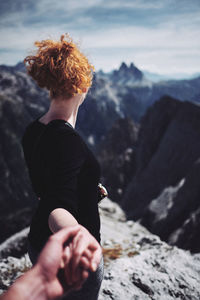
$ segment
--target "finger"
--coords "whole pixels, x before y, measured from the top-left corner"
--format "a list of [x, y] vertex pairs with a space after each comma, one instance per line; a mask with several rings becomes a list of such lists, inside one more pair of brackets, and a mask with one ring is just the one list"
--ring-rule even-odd
[[102, 250], [100, 246], [96, 249], [97, 250], [93, 252], [93, 257], [91, 262], [90, 269], [91, 271], [95, 272], [101, 260], [102, 254]]
[[[85, 238], [83, 238], [83, 234], [82, 233], [78, 233], [76, 237], [74, 238], [73, 243], [73, 252], [74, 252], [72, 260], [72, 270], [73, 274], [75, 273], [75, 269], [76, 269], [79, 263], [81, 257], [85, 249], [87, 248], [88, 244], [87, 237]], [[73, 279], [76, 280], [76, 278]]]
[[90, 265], [91, 262], [85, 257], [83, 255], [80, 259], [79, 265], [81, 265], [79, 266], [83, 268], [81, 269], [87, 269], [85, 270], [89, 269]]
[[87, 248], [86, 248], [83, 253], [82, 255], [84, 256], [89, 260], [91, 260], [92, 256], [93, 256], [92, 251], [91, 251]]
[[60, 241], [58, 242], [64, 244], [64, 242], [65, 242], [70, 238], [71, 238], [75, 237], [79, 230], [80, 230], [80, 226], [78, 225], [74, 226], [66, 227], [60, 230], [54, 234], [53, 235], [52, 237], [54, 241]]
[[68, 246], [66, 247], [64, 248], [66, 249], [64, 249], [62, 258], [60, 267], [63, 268], [69, 263], [71, 256], [70, 251], [70, 247]]
[[63, 256], [66, 257], [65, 265], [64, 270], [65, 277], [67, 285], [70, 286], [72, 285], [71, 274], [71, 249], [70, 245], [66, 247], [65, 247]]
[[95, 250], [100, 246], [98, 242], [94, 239], [93, 238], [90, 242], [89, 247], [88, 245], [89, 250], [94, 251]]

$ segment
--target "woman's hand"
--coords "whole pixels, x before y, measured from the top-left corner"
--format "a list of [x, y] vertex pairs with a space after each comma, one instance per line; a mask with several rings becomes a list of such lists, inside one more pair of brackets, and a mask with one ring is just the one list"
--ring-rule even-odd
[[65, 275], [68, 285], [78, 289], [80, 288], [89, 275], [89, 272], [95, 272], [100, 262], [102, 254], [102, 250], [101, 247], [94, 237], [92, 236], [86, 228], [80, 225], [76, 225], [79, 229], [76, 235], [70, 244], [66, 246], [63, 258], [65, 265]]

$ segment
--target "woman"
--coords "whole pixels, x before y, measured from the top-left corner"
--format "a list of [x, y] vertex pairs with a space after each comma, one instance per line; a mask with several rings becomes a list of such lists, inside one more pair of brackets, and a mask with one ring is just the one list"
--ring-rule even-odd
[[[38, 48], [36, 55], [26, 57], [24, 61], [27, 67], [28, 74], [42, 87], [47, 88], [50, 93], [50, 103], [49, 110], [42, 116], [33, 121], [26, 129], [22, 142], [25, 158], [34, 190], [39, 200], [37, 209], [32, 219], [29, 236], [29, 254], [34, 264], [37, 257], [50, 235], [65, 227], [74, 226], [78, 223], [82, 225], [81, 234], [72, 242], [76, 255], [66, 258], [71, 260], [70, 274], [66, 274], [70, 285], [84, 276], [79, 264], [82, 257], [86, 264], [91, 261], [94, 249], [90, 248], [84, 249], [79, 247], [79, 240], [90, 233], [100, 243], [100, 221], [98, 209], [98, 184], [100, 177], [100, 167], [95, 157], [75, 129], [76, 120], [79, 107], [83, 102], [92, 83], [93, 67], [81, 52], [68, 35], [62, 35], [60, 41], [46, 40], [34, 43]], [[98, 267], [94, 265], [92, 269], [97, 271], [90, 274], [80, 291], [71, 293], [66, 299], [97, 299], [103, 273], [103, 260]]]

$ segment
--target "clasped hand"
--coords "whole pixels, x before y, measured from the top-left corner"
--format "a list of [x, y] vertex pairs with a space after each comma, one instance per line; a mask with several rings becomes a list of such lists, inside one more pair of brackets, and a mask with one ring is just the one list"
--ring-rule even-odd
[[38, 258], [38, 266], [40, 266], [40, 271], [46, 285], [46, 291], [50, 290], [51, 298], [53, 291], [57, 291], [57, 295], [62, 295], [64, 292], [68, 292], [75, 289], [80, 289], [85, 281], [88, 277], [90, 272], [96, 271], [102, 255], [101, 247], [94, 237], [90, 234], [86, 228], [80, 225], [76, 225], [62, 229], [50, 237], [45, 247]]

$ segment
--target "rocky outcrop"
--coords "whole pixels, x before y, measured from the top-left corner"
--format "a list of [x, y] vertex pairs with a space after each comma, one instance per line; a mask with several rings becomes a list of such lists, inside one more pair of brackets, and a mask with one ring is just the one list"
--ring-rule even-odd
[[142, 121], [135, 155], [136, 171], [134, 176], [126, 191], [122, 204], [127, 214], [129, 219], [138, 220], [150, 230], [172, 244], [178, 245], [186, 249], [190, 249], [197, 253], [200, 249], [199, 239], [197, 237], [200, 231], [198, 218], [200, 206], [199, 196], [200, 192], [199, 180], [200, 170], [200, 106], [194, 103], [188, 102], [182, 102], [165, 96], [161, 101], [156, 102], [147, 112]]
[[188, 252], [162, 242], [158, 236], [153, 235], [138, 223], [131, 221], [125, 221], [123, 213], [115, 203], [109, 202], [102, 202], [101, 211], [103, 221], [102, 228], [102, 234], [104, 249], [104, 255], [106, 268], [100, 296], [99, 300], [113, 299], [117, 300], [130, 299], [135, 299], [139, 300], [150, 299], [157, 300], [164, 299], [168, 300], [177, 299], [189, 299], [194, 300], [200, 298], [200, 293], [197, 287], [200, 283], [199, 270], [200, 272], [200, 254], [192, 255]]
[[[188, 252], [169, 245], [161, 241], [159, 237], [153, 235], [138, 223], [131, 221], [127, 221], [123, 212], [116, 203], [111, 202], [109, 199], [104, 199], [100, 205], [100, 209], [102, 224], [102, 241], [105, 267], [104, 278], [101, 289], [99, 300], [113, 299], [117, 300], [132, 299], [142, 300], [146, 299], [161, 300], [159, 299], [171, 300], [176, 299], [199, 300], [200, 294], [198, 287], [200, 284], [200, 279], [199, 275], [200, 269], [200, 254], [192, 255]], [[1, 280], [0, 283], [1, 292], [6, 289], [16, 278], [30, 268], [31, 265], [26, 253], [21, 258], [1, 256], [0, 269]], [[2, 255], [2, 249], [15, 247], [26, 237], [28, 228], [0, 246], [0, 255]], [[25, 253], [22, 250], [21, 254]]]

